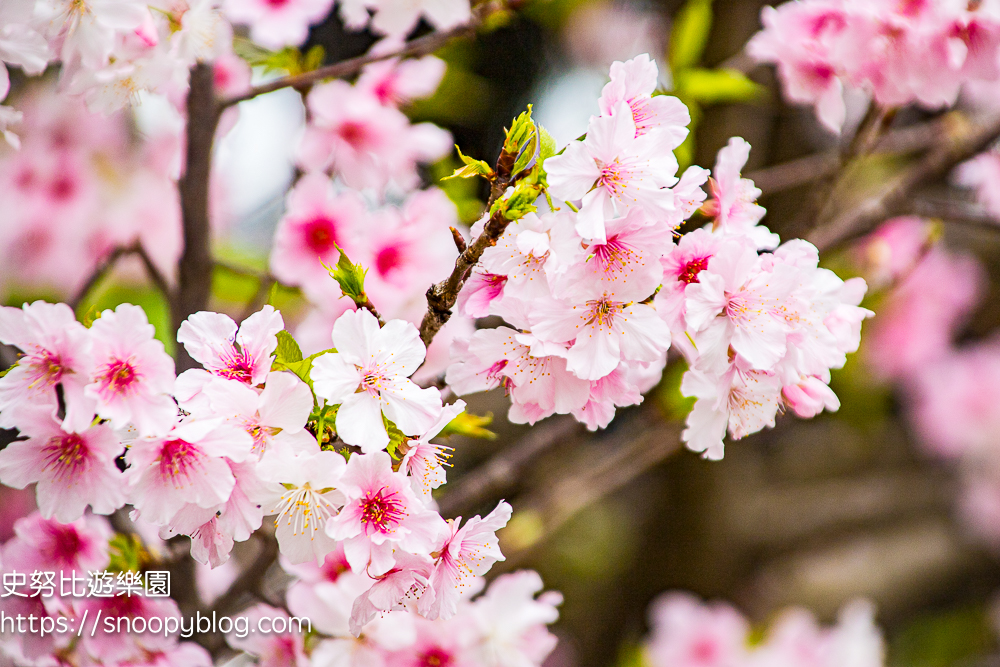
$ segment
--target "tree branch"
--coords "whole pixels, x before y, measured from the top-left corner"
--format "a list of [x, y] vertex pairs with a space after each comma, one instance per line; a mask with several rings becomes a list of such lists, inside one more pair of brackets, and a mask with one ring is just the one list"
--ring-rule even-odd
[[284, 77], [252, 88], [246, 93], [221, 100], [220, 107], [225, 108], [270, 92], [286, 88], [302, 88], [326, 79], [340, 78], [356, 74], [367, 65], [377, 62], [394, 58], [421, 56], [432, 53], [457, 37], [473, 34], [479, 22], [475, 17], [471, 22], [447, 31], [432, 33], [410, 41], [398, 50], [377, 54], [367, 54], [297, 75]]
[[815, 245], [821, 252], [865, 233], [881, 222], [905, 209], [906, 201], [916, 187], [932, 179], [943, 177], [955, 166], [986, 149], [1000, 137], [1000, 115], [986, 114], [971, 120], [959, 111], [949, 114], [935, 146], [924, 157], [889, 180], [887, 184], [873, 196], [843, 212], [831, 211], [829, 204], [820, 214], [820, 222], [806, 238]]
[[555, 445], [579, 433], [582, 427], [572, 416], [560, 415], [544, 421], [532, 428], [522, 439], [499, 452], [483, 464], [449, 484], [445, 494], [438, 500], [441, 513], [447, 516], [453, 516], [472, 511], [479, 504], [493, 497], [500, 496], [514, 485], [527, 465]]
[[472, 269], [479, 260], [487, 247], [494, 246], [511, 221], [505, 217], [502, 210], [498, 209], [487, 222], [482, 233], [457, 257], [454, 269], [449, 277], [428, 289], [426, 293], [428, 308], [423, 318], [419, 329], [421, 339], [428, 347], [439, 330], [450, 318], [458, 294]]
[[172, 291], [166, 279], [152, 261], [140, 242], [137, 241], [130, 246], [119, 246], [113, 249], [95, 269], [72, 299], [69, 304], [75, 311], [87, 296], [110, 272], [121, 258], [130, 255], [137, 255], [141, 259], [147, 274], [156, 288], [160, 291], [170, 304], [173, 298]]
[[[186, 169], [179, 182], [179, 189], [183, 220], [184, 250], [178, 266], [178, 288], [172, 309], [172, 324], [175, 332], [189, 315], [207, 308], [211, 290], [213, 261], [210, 248], [209, 189], [213, 141], [222, 110], [214, 96], [214, 72], [211, 64], [199, 62], [190, 71], [190, 88], [187, 100], [187, 134]], [[177, 346], [177, 372], [196, 366], [182, 346]]]

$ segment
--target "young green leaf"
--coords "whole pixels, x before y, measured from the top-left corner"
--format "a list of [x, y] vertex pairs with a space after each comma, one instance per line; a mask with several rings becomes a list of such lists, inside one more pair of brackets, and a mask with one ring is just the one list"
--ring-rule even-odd
[[672, 72], [676, 74], [682, 70], [696, 66], [701, 60], [708, 40], [712, 24], [712, 0], [688, 0], [674, 18], [670, 38], [668, 60]]

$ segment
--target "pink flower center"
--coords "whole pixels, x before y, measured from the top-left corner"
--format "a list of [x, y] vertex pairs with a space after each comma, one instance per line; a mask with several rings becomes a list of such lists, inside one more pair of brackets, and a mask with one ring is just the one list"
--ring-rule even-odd
[[695, 664], [711, 664], [715, 662], [718, 655], [718, 648], [715, 642], [710, 638], [703, 638], [696, 641], [691, 648], [691, 655]]
[[192, 471], [199, 466], [199, 460], [202, 454], [201, 450], [196, 445], [180, 439], [174, 439], [164, 443], [160, 451], [159, 472], [162, 480], [171, 480], [177, 489], [181, 489], [183, 485], [183, 478], [187, 478]]
[[368, 133], [364, 124], [357, 121], [345, 121], [338, 127], [337, 132], [341, 139], [356, 150], [362, 149], [365, 145]]
[[366, 372], [362, 377], [360, 389], [367, 392], [373, 396], [379, 396], [382, 382], [384, 378], [375, 368]]
[[50, 186], [49, 193], [53, 200], [60, 203], [65, 202], [71, 199], [77, 190], [76, 184], [69, 177], [63, 176], [52, 182]]
[[254, 365], [253, 360], [245, 350], [238, 350], [234, 347], [228, 356], [224, 359], [225, 365], [223, 368], [217, 370], [217, 374], [223, 377], [240, 381], [246, 384], [251, 384], [253, 375]]
[[616, 160], [608, 164], [603, 164], [599, 161], [596, 162], [602, 171], [596, 183], [596, 187], [604, 187], [614, 197], [620, 197], [625, 189], [628, 178], [627, 170]]
[[273, 8], [281, 8], [287, 5], [291, 0], [265, 0], [266, 4]]
[[709, 257], [694, 258], [684, 265], [678, 279], [680, 281], [689, 284], [699, 282], [698, 274], [707, 267]]
[[65, 482], [84, 473], [90, 466], [90, 453], [86, 441], [79, 435], [74, 432], [60, 436], [54, 437], [43, 447], [42, 456], [44, 461], [43, 471], [53, 470], [56, 481]]
[[320, 569], [324, 579], [330, 582], [336, 582], [343, 573], [350, 571], [350, 567], [342, 550], [337, 550], [327, 555]]
[[53, 521], [43, 523], [46, 539], [41, 550], [43, 556], [48, 562], [66, 567], [71, 567], [76, 564], [77, 559], [86, 544], [74, 526], [59, 524]]
[[636, 129], [635, 137], [638, 137], [648, 132], [652, 128], [654, 116], [650, 108], [649, 99], [638, 98], [634, 98], [627, 101], [632, 113], [634, 122]]
[[507, 359], [500, 359], [493, 364], [488, 370], [486, 376], [489, 381], [494, 382], [503, 387], [507, 396], [515, 387], [515, 383], [510, 377], [502, 373], [509, 362]]
[[384, 486], [373, 495], [369, 494], [360, 500], [361, 521], [365, 528], [366, 535], [376, 531], [384, 533], [388, 533], [407, 516], [403, 503], [398, 500], [396, 492], [388, 492]]
[[315, 255], [326, 256], [338, 242], [334, 220], [324, 217], [317, 217], [302, 225], [301, 230], [304, 243]]
[[419, 667], [450, 667], [454, 661], [453, 656], [449, 653], [439, 647], [433, 647], [419, 656], [416, 664]]
[[640, 257], [616, 236], [608, 239], [605, 244], [591, 246], [590, 250], [597, 262], [594, 266], [595, 271], [599, 271], [611, 276], [623, 274], [630, 263], [638, 261]]
[[35, 353], [29, 356], [26, 365], [30, 381], [29, 388], [46, 388], [59, 382], [65, 370], [59, 356], [47, 349], [40, 349]]
[[136, 370], [130, 359], [126, 360], [114, 359], [103, 367], [97, 374], [96, 379], [100, 387], [100, 392], [105, 399], [109, 400], [116, 397], [125, 396], [133, 392], [141, 376]]
[[402, 253], [398, 246], [386, 246], [377, 253], [375, 261], [376, 268], [381, 276], [385, 276], [393, 270], [402, 265]]
[[600, 327], [609, 327], [613, 326], [616, 315], [620, 313], [625, 309], [622, 303], [611, 301], [606, 298], [598, 300], [588, 301], [587, 304], [591, 311], [591, 317], [586, 324], [595, 324]]

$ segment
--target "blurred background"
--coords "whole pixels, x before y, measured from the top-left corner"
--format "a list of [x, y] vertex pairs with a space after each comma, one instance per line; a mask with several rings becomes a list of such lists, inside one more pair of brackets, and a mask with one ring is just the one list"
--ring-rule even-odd
[[[642, 405], [622, 410], [608, 430], [593, 435], [569, 418], [554, 417], [531, 429], [508, 424], [503, 391], [468, 398], [472, 412], [494, 414], [495, 440], [456, 440], [449, 481], [439, 498], [444, 512], [466, 516], [487, 511], [504, 497], [518, 510], [501, 543], [509, 558], [492, 573], [530, 566], [566, 598], [555, 630], [562, 642], [546, 664], [587, 667], [632, 664], [647, 628], [646, 605], [664, 590], [679, 589], [731, 601], [760, 625], [786, 605], [804, 605], [828, 621], [845, 601], [861, 596], [874, 600], [889, 644], [889, 664], [922, 667], [974, 664], [996, 649], [1000, 555], [1000, 454], [1000, 405], [1000, 348], [991, 340], [1000, 324], [1000, 229], [977, 203], [976, 193], [943, 184], [919, 195], [965, 205], [960, 213], [897, 220], [871, 237], [830, 249], [823, 262], [842, 276], [864, 275], [872, 286], [865, 304], [878, 314], [865, 324], [861, 349], [832, 380], [843, 407], [808, 421], [781, 415], [777, 427], [727, 445], [725, 460], [710, 463], [682, 449], [678, 437], [689, 404], [677, 391], [684, 364], [676, 359]], [[756, 66], [741, 51], [760, 25], [758, 0], [672, 1], [538, 0], [518, 8], [473, 39], [455, 43], [437, 54], [449, 64], [439, 92], [404, 109], [413, 121], [433, 121], [450, 131], [465, 154], [492, 162], [500, 149], [505, 125], [528, 104], [560, 145], [584, 133], [612, 62], [648, 52], [660, 65], [661, 85], [690, 105], [695, 129], [679, 154], [680, 162], [710, 167], [730, 136], [743, 136], [753, 147], [745, 173], [763, 190], [764, 224], [786, 239], [804, 235], [811, 225], [824, 162], [798, 158], [827, 155], [840, 141], [817, 123], [810, 109], [785, 104], [771, 67]], [[305, 117], [297, 92], [287, 90], [243, 104], [237, 125], [218, 146], [219, 197], [227, 203], [217, 243], [221, 255], [263, 269], [294, 171], [292, 153]], [[101, 308], [126, 300], [142, 304], [164, 332], [166, 311], [155, 292], [129, 284], [140, 268], [123, 261], [116, 280], [100, 288], [83, 307]], [[313, 28], [303, 51], [320, 44], [329, 63], [362, 53], [375, 41], [370, 35], [345, 32], [335, 16]], [[2, 297], [9, 304], [60, 292], [27, 284], [25, 240], [7, 237]], [[466, 224], [478, 218], [487, 193], [470, 180], [440, 181], [457, 163], [453, 157], [425, 169], [424, 178], [445, 188]], [[216, 307], [237, 316], [257, 288], [255, 279], [222, 271], [216, 277]], [[152, 101], [139, 107], [136, 129], [149, 136], [169, 120]], [[857, 176], [853, 185], [863, 191], [898, 165], [885, 160]], [[902, 127], [931, 122], [935, 114], [908, 110], [893, 121]], [[294, 321], [301, 304], [290, 294], [279, 296], [287, 320]], [[848, 105], [848, 126], [861, 120], [866, 101]], [[14, 514], [24, 494], [9, 493], [4, 501]], [[16, 171], [7, 157], [0, 174], [11, 179]], [[57, 263], [38, 271], [64, 271]]]

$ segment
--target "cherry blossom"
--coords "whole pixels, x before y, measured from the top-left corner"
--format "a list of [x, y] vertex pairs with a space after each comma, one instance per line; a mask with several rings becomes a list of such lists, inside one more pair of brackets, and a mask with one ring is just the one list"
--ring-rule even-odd
[[646, 53], [627, 61], [612, 63], [610, 70], [610, 82], [603, 88], [599, 103], [602, 115], [608, 116], [619, 110], [618, 103], [625, 102], [629, 107], [638, 136], [653, 130], [669, 133], [671, 142], [675, 147], [681, 144], [687, 136], [690, 117], [687, 107], [676, 97], [663, 95], [652, 97], [657, 87], [658, 71], [656, 64]]
[[250, 454], [253, 444], [252, 438], [244, 431], [229, 425], [218, 419], [180, 422], [165, 435], [139, 439], [133, 442], [126, 455], [129, 466], [126, 477], [130, 490], [132, 504], [147, 519], [155, 523], [166, 524], [189, 502], [206, 509], [227, 501], [235, 485], [235, 480], [226, 459], [238, 462], [245, 460]]
[[319, 22], [328, 15], [333, 5], [333, 0], [286, 0], [282, 1], [264, 0], [225, 0], [223, 7], [226, 15], [235, 23], [248, 24], [251, 29], [250, 33], [253, 40], [263, 46], [273, 50], [279, 50], [286, 46], [296, 46], [305, 42], [310, 25]]
[[140, 307], [122, 303], [114, 311], [106, 310], [90, 329], [93, 346], [94, 371], [90, 382], [84, 389], [84, 394], [97, 402], [96, 414], [110, 421], [113, 428], [122, 428], [131, 422], [142, 436], [162, 434], [169, 430], [177, 419], [177, 407], [169, 394], [175, 382], [173, 360], [166, 354], [162, 343], [154, 339], [155, 330]]
[[449, 531], [443, 542], [434, 552], [440, 554], [435, 560], [433, 570], [428, 579], [428, 591], [420, 598], [420, 605], [425, 609], [422, 613], [427, 619], [450, 618], [456, 614], [458, 601], [464, 590], [471, 586], [473, 578], [485, 574], [497, 560], [504, 560], [495, 533], [508, 524], [512, 511], [510, 505], [502, 501], [486, 518], [473, 517], [460, 527], [461, 518], [449, 522]]
[[326, 523], [344, 503], [344, 494], [340, 487], [346, 464], [341, 455], [328, 451], [322, 451], [313, 443], [312, 448], [296, 451], [286, 444], [270, 448], [264, 455], [258, 470], [260, 475], [266, 480], [281, 484], [283, 488], [266, 502], [266, 514], [277, 514], [275, 520], [276, 534], [282, 554], [294, 565], [312, 560], [318, 564], [324, 562], [324, 557], [335, 549], [336, 543], [325, 533]]
[[327, 535], [343, 542], [346, 558], [355, 572], [364, 572], [371, 576], [379, 576], [388, 572], [395, 564], [394, 547], [413, 553], [428, 553], [437, 536], [444, 528], [444, 522], [436, 512], [426, 509], [410, 488], [410, 483], [404, 474], [393, 471], [389, 454], [377, 451], [370, 454], [352, 456], [340, 481], [340, 488], [348, 499], [340, 513], [330, 519], [327, 525]]
[[92, 343], [87, 331], [76, 319], [71, 309], [66, 304], [51, 304], [38, 301], [18, 309], [6, 307], [0, 308], [0, 342], [17, 347], [23, 355], [14, 367], [0, 379], [0, 425], [11, 428], [34, 416], [33, 406], [46, 405], [54, 418], [58, 409], [57, 386], [61, 389], [66, 409], [63, 425], [69, 430], [83, 430], [91, 423], [95, 407], [94, 399], [85, 395], [84, 387], [88, 383], [92, 365], [91, 349]]
[[18, 429], [28, 439], [11, 443], [0, 452], [0, 480], [7, 485], [19, 489], [35, 482], [39, 508], [43, 517], [69, 523], [79, 519], [90, 505], [96, 514], [109, 514], [126, 503], [126, 498], [122, 485], [122, 476], [114, 461], [123, 451], [122, 443], [107, 425], [99, 424], [79, 432], [66, 432], [44, 409], [36, 412], [33, 418], [23, 417], [18, 421]]
[[427, 430], [440, 415], [441, 400], [436, 388], [421, 389], [408, 378], [423, 361], [425, 350], [414, 325], [400, 320], [389, 321], [382, 329], [373, 315], [365, 310], [345, 312], [335, 323], [332, 336], [336, 352], [320, 356], [312, 363], [315, 393], [329, 402], [341, 404], [336, 417], [337, 434], [347, 443], [360, 446], [366, 452], [378, 451], [389, 445], [389, 436], [383, 423], [383, 414], [407, 435], [417, 435]]
[[674, 198], [668, 188], [676, 183], [677, 164], [671, 151], [678, 145], [668, 132], [650, 132], [637, 137], [631, 110], [623, 101], [611, 116], [591, 117], [586, 139], [582, 142], [572, 142], [561, 155], [548, 159], [545, 164], [551, 193], [554, 198], [583, 201], [577, 218], [576, 229], [582, 237], [603, 243], [606, 239], [604, 218], [616, 213], [621, 214], [633, 207], [643, 210], [651, 216], [670, 214], [674, 209]]

